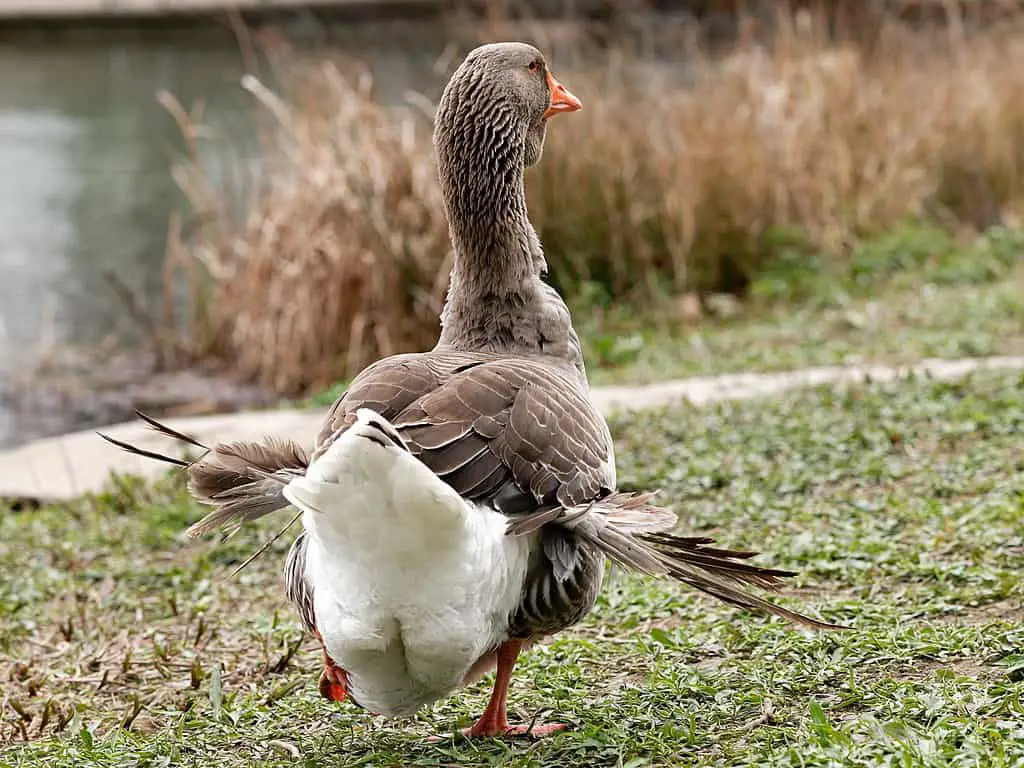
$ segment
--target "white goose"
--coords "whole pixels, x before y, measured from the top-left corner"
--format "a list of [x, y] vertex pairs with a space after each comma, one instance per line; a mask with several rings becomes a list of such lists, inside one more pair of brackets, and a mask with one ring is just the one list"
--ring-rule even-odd
[[[320, 693], [393, 717], [409, 716], [497, 666], [492, 699], [467, 736], [513, 735], [527, 730], [506, 720], [506, 698], [513, 665], [523, 646], [574, 624], [591, 609], [600, 590], [606, 557], [641, 572], [674, 578], [731, 603], [773, 613], [812, 627], [832, 627], [771, 603], [743, 589], [744, 583], [772, 589], [786, 573], [743, 563], [752, 553], [710, 549], [708, 539], [673, 537], [676, 515], [639, 496], [617, 492], [613, 447], [607, 425], [590, 402], [580, 345], [564, 302], [543, 279], [546, 267], [541, 245], [527, 215], [522, 171], [540, 159], [548, 119], [582, 104], [554, 78], [540, 52], [525, 43], [484, 45], [471, 52], [450, 79], [439, 106], [434, 136], [455, 258], [439, 343], [431, 352], [386, 357], [364, 370], [332, 407], [310, 458], [297, 444], [278, 442], [219, 444], [191, 465], [119, 443], [120, 447], [187, 467], [192, 494], [217, 508], [190, 529], [196, 534], [256, 519], [290, 504], [302, 511], [303, 530], [292, 547], [286, 569], [287, 590], [307, 629], [320, 639], [325, 654]], [[537, 737], [564, 727], [557, 723], [532, 728]], [[191, 440], [147, 418], [150, 423], [176, 439]]]

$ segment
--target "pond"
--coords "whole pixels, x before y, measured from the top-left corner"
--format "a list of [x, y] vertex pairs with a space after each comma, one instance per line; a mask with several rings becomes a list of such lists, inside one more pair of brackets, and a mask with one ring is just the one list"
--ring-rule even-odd
[[[29, 373], [39, 370], [39, 361], [75, 359], [74, 350], [101, 350], [99, 373], [116, 371], [127, 364], [112, 351], [142, 347], [145, 330], [140, 314], [157, 319], [163, 306], [165, 249], [170, 212], [188, 209], [169, 171], [186, 149], [178, 126], [157, 97], [163, 91], [174, 95], [186, 108], [200, 101], [204, 106], [204, 163], [237, 172], [239, 161], [259, 161], [254, 142], [253, 99], [239, 84], [246, 69], [238, 40], [224, 23], [201, 26], [157, 26], [24, 31], [0, 30], [0, 270], [0, 448], [42, 435], [92, 426], [127, 416], [126, 400], [107, 384], [107, 406], [82, 410], [60, 388], [57, 396]], [[456, 53], [452, 40], [466, 46], [481, 32], [480, 26], [456, 26], [441, 19], [364, 22], [325, 26], [301, 14], [283, 26], [253, 30], [265, 42], [288, 42], [302, 51], [329, 49], [369, 64], [380, 99], [397, 105], [412, 89], [435, 99]], [[632, 28], [652, 62], [673, 59], [681, 48], [673, 33], [652, 49], [646, 43], [669, 32], [668, 16], [653, 13]], [[587, 37], [576, 23], [563, 21], [517, 31], [509, 27], [492, 27], [482, 33], [491, 39], [528, 38], [540, 30], [554, 45], [574, 41]], [[25, 407], [25, 391], [36, 400], [32, 408]], [[97, 374], [95, 362], [88, 362], [88, 377]]]
[[[201, 99], [213, 137], [204, 144], [211, 156], [244, 157], [252, 149], [251, 97], [238, 86], [245, 69], [237, 40], [222, 29], [148, 29], [21, 35], [6, 33], [0, 40], [0, 249], [0, 375], [6, 388], [55, 348], [96, 347], [115, 338], [120, 345], [140, 339], [140, 321], [126, 310], [123, 289], [130, 289], [140, 307], [158, 314], [163, 290], [162, 272], [169, 213], [184, 203], [169, 170], [184, 149], [179, 129], [156, 95], [165, 90], [187, 106]], [[444, 30], [438, 22], [377, 23], [330, 29], [330, 46], [369, 63], [385, 99], [401, 99], [406, 89], [437, 87], [432, 65], [445, 48]], [[9, 398], [0, 402], [0, 446], [30, 438], [37, 430], [18, 417]], [[309, 48], [318, 45], [316, 29], [305, 35]]]

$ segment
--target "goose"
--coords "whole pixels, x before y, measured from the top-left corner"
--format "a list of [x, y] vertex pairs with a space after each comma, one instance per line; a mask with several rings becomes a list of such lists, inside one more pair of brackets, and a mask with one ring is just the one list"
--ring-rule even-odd
[[188, 530], [194, 535], [235, 527], [293, 505], [303, 521], [285, 565], [286, 592], [306, 630], [319, 641], [324, 656], [318, 691], [329, 700], [351, 702], [375, 714], [404, 719], [496, 669], [491, 698], [480, 718], [462, 733], [469, 737], [545, 736], [566, 727], [558, 722], [529, 727], [508, 722], [506, 703], [513, 667], [523, 649], [579, 622], [595, 606], [608, 560], [641, 573], [671, 578], [737, 606], [773, 614], [812, 628], [837, 628], [768, 601], [747, 586], [776, 590], [789, 572], [749, 564], [750, 552], [714, 548], [710, 538], [675, 536], [676, 514], [646, 494], [618, 491], [611, 431], [590, 399], [580, 342], [565, 303], [545, 280], [547, 269], [540, 241], [528, 218], [523, 171], [540, 160], [550, 118], [580, 110], [583, 104], [555, 78], [540, 50], [517, 42], [484, 45], [471, 51], [452, 75], [438, 105], [433, 139], [454, 256], [438, 342], [430, 351], [389, 356], [365, 368], [331, 407], [311, 452], [280, 438], [206, 446], [140, 413], [152, 427], [207, 451], [189, 463], [110, 439], [121, 448], [183, 467], [193, 496], [214, 509]]

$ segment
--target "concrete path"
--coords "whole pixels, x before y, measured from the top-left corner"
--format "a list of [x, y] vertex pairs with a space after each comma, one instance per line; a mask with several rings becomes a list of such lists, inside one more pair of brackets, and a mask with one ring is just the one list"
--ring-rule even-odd
[[[917, 374], [945, 380], [956, 379], [978, 369], [1024, 369], [1024, 357], [999, 357], [961, 360], [926, 360], [911, 366], [864, 365], [815, 368], [771, 374], [735, 374], [670, 381], [651, 385], [594, 388], [591, 397], [605, 415], [614, 411], [662, 406], [687, 402], [694, 406], [723, 401], [772, 396], [795, 388], [889, 380]], [[165, 465], [126, 454], [101, 439], [92, 430], [39, 440], [0, 454], [0, 498], [13, 499], [66, 500], [101, 489], [113, 471], [153, 478], [166, 471]], [[326, 408], [297, 411], [280, 410], [170, 419], [167, 424], [204, 442], [250, 440], [270, 433], [309, 445], [319, 429]], [[176, 446], [136, 421], [103, 428], [111, 436], [146, 448], [178, 455]]]

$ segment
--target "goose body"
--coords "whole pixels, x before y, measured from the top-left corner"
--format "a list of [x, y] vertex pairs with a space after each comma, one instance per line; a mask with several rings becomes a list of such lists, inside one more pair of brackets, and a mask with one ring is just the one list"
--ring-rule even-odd
[[[564, 301], [544, 279], [546, 267], [539, 239], [527, 216], [522, 170], [540, 160], [548, 118], [582, 107], [554, 78], [538, 50], [523, 43], [483, 45], [469, 54], [450, 79], [438, 108], [434, 136], [440, 179], [455, 254], [438, 343], [431, 351], [386, 357], [361, 372], [331, 408], [311, 453], [280, 440], [216, 445], [191, 464], [113, 441], [122, 448], [185, 467], [193, 496], [215, 508], [190, 530], [195, 534], [243, 524], [293, 504], [300, 510], [304, 527], [291, 548], [285, 570], [286, 591], [306, 629], [319, 639], [325, 655], [320, 694], [390, 716], [408, 716], [496, 666], [492, 698], [468, 736], [524, 734], [528, 728], [508, 724], [505, 701], [515, 660], [524, 646], [574, 625], [595, 606], [607, 560], [643, 573], [671, 578], [735, 605], [772, 613], [811, 627], [835, 627], [781, 607], [745, 589], [750, 585], [774, 590], [787, 572], [747, 564], [753, 553], [713, 548], [709, 539], [673, 535], [677, 515], [651, 502], [650, 495], [618, 492], [613, 445], [607, 425], [590, 400], [580, 344]], [[200, 444], [144, 416], [167, 436]], [[529, 731], [541, 736], [563, 727], [552, 723]]]
[[315, 587], [313, 604], [316, 626], [328, 655], [347, 673], [348, 696], [368, 710], [390, 716], [409, 716], [461, 686], [477, 663], [508, 637], [509, 619], [520, 600], [533, 537], [506, 537], [507, 518], [493, 509], [467, 501], [411, 454], [394, 428], [375, 411], [360, 408], [355, 424], [284, 488], [284, 496], [303, 513], [305, 539], [303, 579]]

